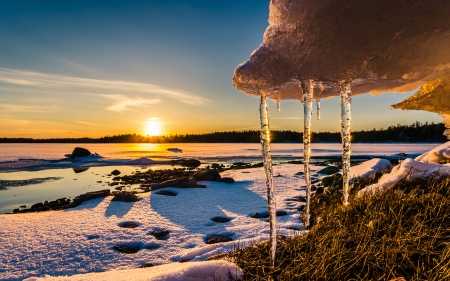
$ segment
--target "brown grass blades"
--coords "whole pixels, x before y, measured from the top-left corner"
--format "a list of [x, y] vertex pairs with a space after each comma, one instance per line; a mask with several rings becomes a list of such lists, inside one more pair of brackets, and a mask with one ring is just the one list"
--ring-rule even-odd
[[[244, 280], [267, 280], [271, 277], [275, 280], [393, 280], [450, 280], [450, 177], [439, 178], [404, 180], [388, 191], [370, 198], [356, 199], [353, 194], [350, 198], [352, 203], [348, 206], [342, 206], [342, 189], [338, 186], [329, 188], [324, 194], [313, 197], [311, 203], [314, 224], [307, 235], [288, 238], [279, 237], [275, 268], [270, 268], [269, 249], [268, 243], [260, 243], [244, 248], [238, 248], [225, 258], [234, 262], [244, 271]], [[353, 183], [353, 192], [377, 180], [373, 179], [360, 179]]]

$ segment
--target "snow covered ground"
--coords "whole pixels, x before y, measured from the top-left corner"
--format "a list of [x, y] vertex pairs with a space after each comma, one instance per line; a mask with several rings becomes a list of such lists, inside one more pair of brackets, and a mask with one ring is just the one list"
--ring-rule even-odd
[[[166, 264], [183, 260], [200, 261], [218, 253], [229, 250], [237, 244], [242, 245], [267, 239], [269, 235], [269, 225], [266, 219], [257, 219], [249, 217], [256, 212], [263, 212], [267, 210], [265, 179], [261, 168], [253, 169], [235, 170], [226, 172], [221, 176], [231, 176], [237, 181], [232, 184], [213, 182], [199, 182], [208, 188], [190, 189], [166, 188], [178, 196], [166, 196], [153, 193], [142, 194], [140, 202], [132, 203], [110, 201], [112, 197], [88, 201], [73, 209], [46, 212], [11, 215], [0, 215], [0, 280], [21, 280], [28, 277], [59, 276], [115, 270], [137, 268], [149, 262], [155, 265]], [[302, 226], [297, 209], [302, 203], [285, 200], [305, 193], [297, 188], [304, 184], [304, 179], [294, 174], [303, 170], [303, 165], [291, 165], [274, 166], [275, 181], [277, 192], [277, 209], [287, 211], [287, 215], [278, 217], [278, 234], [288, 235], [301, 234]], [[231, 237], [235, 241], [209, 245], [205, 243], [205, 239], [212, 234], [219, 234]], [[125, 254], [112, 249], [118, 245], [138, 246], [141, 250], [134, 254]], [[171, 231], [166, 240], [157, 240], [151, 233], [163, 229]], [[121, 222], [136, 222], [139, 226], [133, 229], [118, 227]], [[210, 219], [217, 216], [232, 218], [229, 223], [216, 223]], [[322, 167], [313, 167], [316, 171]]]
[[[198, 182], [208, 187], [192, 189], [166, 188], [178, 195], [174, 196], [159, 195], [155, 192], [140, 195], [141, 200], [135, 203], [114, 202], [111, 197], [88, 201], [73, 209], [57, 211], [11, 215], [0, 215], [0, 280], [65, 280], [150, 280], [226, 280], [229, 272], [239, 277], [240, 271], [233, 265], [224, 261], [200, 262], [213, 255], [230, 250], [237, 245], [242, 246], [268, 239], [269, 233], [268, 219], [255, 219], [250, 216], [256, 212], [265, 212], [267, 208], [265, 179], [262, 168], [225, 171], [222, 176], [235, 178], [236, 182], [232, 184], [216, 182]], [[297, 208], [303, 203], [291, 199], [303, 194], [304, 178], [296, 173], [303, 171], [303, 165], [283, 164], [274, 167], [277, 206], [277, 210], [285, 210], [288, 214], [277, 218], [278, 234], [290, 236], [304, 233]], [[380, 190], [386, 189], [413, 170], [420, 176], [429, 175], [433, 173], [450, 174], [450, 164], [425, 163], [410, 159], [406, 159], [381, 178], [379, 183], [368, 188]], [[350, 176], [369, 176], [390, 167], [389, 160], [373, 159], [350, 169]], [[427, 162], [448, 160], [450, 142], [428, 153]], [[235, 241], [209, 245], [204, 242], [210, 235], [222, 235], [230, 237]], [[132, 246], [140, 249], [136, 254], [125, 254], [114, 250], [113, 246]], [[159, 240], [152, 235], [153, 231], [165, 229], [171, 233]], [[217, 216], [232, 219], [225, 223], [213, 222], [212, 218]], [[133, 222], [139, 226], [132, 229], [118, 226], [125, 222]], [[317, 171], [324, 167], [312, 166], [313, 177]], [[152, 263], [155, 267], [139, 268], [147, 263]]]

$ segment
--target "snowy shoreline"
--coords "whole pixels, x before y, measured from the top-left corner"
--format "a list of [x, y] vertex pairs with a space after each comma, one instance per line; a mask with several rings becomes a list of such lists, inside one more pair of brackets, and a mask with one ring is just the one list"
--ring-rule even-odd
[[[240, 246], [267, 240], [269, 235], [269, 226], [266, 219], [251, 218], [253, 213], [267, 211], [266, 188], [262, 167], [246, 169], [225, 171], [221, 176], [234, 178], [236, 182], [232, 184], [205, 181], [198, 184], [205, 184], [207, 188], [196, 189], [164, 188], [177, 196], [167, 196], [159, 195], [154, 192], [139, 194], [140, 200], [134, 203], [114, 202], [109, 197], [90, 200], [72, 209], [57, 211], [11, 215], [0, 215], [0, 224], [7, 226], [0, 229], [0, 250], [3, 254], [0, 260], [0, 280], [21, 280], [25, 278], [51, 276], [68, 276], [98, 272], [105, 272], [92, 275], [76, 276], [71, 279], [61, 277], [55, 280], [83, 280], [89, 276], [90, 280], [104, 280], [120, 271], [136, 269], [136, 274], [145, 269], [137, 269], [148, 263], [156, 265], [154, 273], [159, 265], [166, 265], [179, 273], [167, 272], [167, 274], [180, 274], [179, 261], [191, 261], [185, 264], [202, 267], [198, 264], [191, 262], [203, 261], [216, 254], [229, 251], [236, 245]], [[286, 211], [286, 215], [277, 217], [277, 234], [288, 236], [299, 235], [306, 232], [302, 225], [299, 209], [304, 203], [293, 199], [304, 195], [303, 165], [283, 164], [274, 167], [277, 209]], [[368, 176], [389, 166], [388, 161], [381, 159], [373, 159], [351, 169], [351, 176]], [[448, 142], [416, 158], [428, 162], [447, 161], [450, 149]], [[436, 169], [437, 165], [442, 166], [437, 171], [448, 175], [450, 164], [423, 163], [409, 158], [404, 164], [424, 174], [431, 168]], [[380, 181], [376, 188], [381, 191], [391, 187], [392, 181], [408, 175], [399, 166], [384, 176], [388, 181]], [[230, 237], [233, 241], [208, 245], [205, 240], [212, 235], [220, 235]], [[124, 254], [113, 249], [118, 245], [138, 247], [139, 251], [134, 254]], [[158, 230], [167, 230], [171, 232], [163, 239], [158, 239], [151, 234]], [[230, 218], [229, 222], [219, 223], [212, 220], [216, 216]], [[131, 229], [120, 227], [125, 222], [135, 223], [138, 227]], [[324, 167], [312, 166], [313, 174]], [[211, 273], [220, 264], [210, 267], [206, 266]], [[164, 277], [156, 277], [152, 280], [164, 280]], [[152, 269], [147, 269], [150, 277]], [[48, 277], [42, 280], [52, 280]]]

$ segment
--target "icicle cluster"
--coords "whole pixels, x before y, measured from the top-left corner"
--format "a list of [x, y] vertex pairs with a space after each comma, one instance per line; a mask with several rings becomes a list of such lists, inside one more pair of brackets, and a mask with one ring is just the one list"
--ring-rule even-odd
[[320, 115], [320, 100], [318, 97], [316, 100], [316, 106], [317, 116], [317, 120], [320, 120], [321, 116]]
[[261, 129], [260, 134], [260, 138], [262, 149], [263, 161], [266, 180], [267, 191], [268, 209], [269, 213], [270, 235], [270, 243], [271, 247], [270, 252], [271, 262], [271, 266], [274, 267], [275, 260], [276, 242], [276, 205], [274, 184], [272, 163], [270, 147], [270, 134], [268, 113], [268, 109], [266, 101], [266, 93], [261, 90], [260, 115]]
[[349, 194], [349, 179], [351, 148], [351, 138], [350, 134], [351, 128], [351, 95], [352, 95], [350, 82], [344, 82], [340, 84], [340, 94], [341, 116], [341, 128], [342, 150], [342, 162], [343, 184], [343, 195], [344, 197], [343, 202], [344, 206], [349, 204], [348, 200]]

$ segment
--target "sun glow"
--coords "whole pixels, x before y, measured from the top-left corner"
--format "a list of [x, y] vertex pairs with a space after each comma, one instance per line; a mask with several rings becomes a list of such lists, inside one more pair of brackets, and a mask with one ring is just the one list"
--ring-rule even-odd
[[149, 135], [150, 136], [157, 136], [161, 135], [161, 123], [159, 120], [159, 118], [151, 118], [146, 122], [145, 129], [145, 134]]

